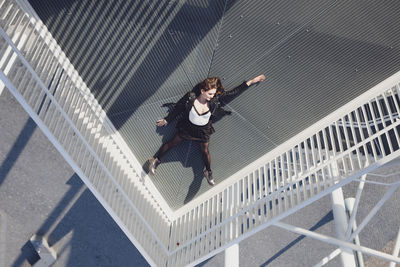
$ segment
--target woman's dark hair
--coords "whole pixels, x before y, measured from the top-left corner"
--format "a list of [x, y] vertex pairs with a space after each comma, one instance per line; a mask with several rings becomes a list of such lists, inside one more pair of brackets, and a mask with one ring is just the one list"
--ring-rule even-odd
[[206, 91], [213, 90], [211, 89], [215, 89], [217, 90], [216, 95], [221, 95], [224, 91], [221, 80], [217, 77], [209, 77], [211, 78], [206, 78], [205, 80], [198, 84], [199, 91], [202, 89]]

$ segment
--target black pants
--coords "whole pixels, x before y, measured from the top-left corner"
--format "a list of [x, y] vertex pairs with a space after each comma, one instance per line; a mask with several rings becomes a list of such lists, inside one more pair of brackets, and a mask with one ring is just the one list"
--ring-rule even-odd
[[[158, 160], [162, 161], [162, 158], [171, 148], [175, 147], [183, 141], [185, 140], [177, 133], [172, 140], [162, 145], [158, 151], [154, 156], [154, 157], [160, 159]], [[210, 171], [211, 169], [210, 165], [211, 165], [210, 159], [209, 148], [208, 150], [209, 142], [199, 142], [202, 155], [202, 159], [205, 165], [206, 169]]]

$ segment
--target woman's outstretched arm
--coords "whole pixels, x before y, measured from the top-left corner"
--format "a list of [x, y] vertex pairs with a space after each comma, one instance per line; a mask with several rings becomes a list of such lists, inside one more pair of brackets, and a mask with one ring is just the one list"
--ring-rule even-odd
[[251, 86], [253, 84], [264, 81], [265, 80], [265, 76], [264, 75], [260, 75], [256, 77], [251, 80], [250, 80], [246, 82], [247, 86]]
[[227, 91], [224, 92], [220, 98], [220, 100], [226, 104], [230, 102], [234, 98], [250, 87], [251, 85], [265, 80], [265, 76], [264, 75], [260, 75], [248, 81], [244, 82], [238, 86], [231, 90]]

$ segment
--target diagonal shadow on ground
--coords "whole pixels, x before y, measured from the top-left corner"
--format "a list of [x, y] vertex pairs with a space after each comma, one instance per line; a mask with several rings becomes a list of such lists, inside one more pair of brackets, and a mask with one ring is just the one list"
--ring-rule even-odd
[[29, 118], [25, 124], [22, 130], [13, 145], [11, 149], [2, 163], [0, 167], [0, 186], [4, 181], [20, 155], [26, 146], [35, 130], [37, 126], [34, 121], [30, 118]]
[[[270, 264], [271, 263], [281, 255], [285, 253], [288, 250], [304, 239], [307, 236], [301, 235], [279, 251], [273, 256], [261, 265], [261, 267], [264, 267]], [[331, 210], [330, 212], [325, 215], [325, 216], [313, 226], [308, 230], [313, 231], [314, 231], [318, 229], [320, 227], [333, 220], [333, 214]]]

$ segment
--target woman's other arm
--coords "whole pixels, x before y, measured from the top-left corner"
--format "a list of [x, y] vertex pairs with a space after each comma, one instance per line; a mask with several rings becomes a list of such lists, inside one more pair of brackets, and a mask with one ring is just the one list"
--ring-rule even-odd
[[186, 103], [189, 99], [189, 94], [190, 93], [186, 94], [175, 104], [175, 106], [171, 112], [163, 119], [158, 120], [156, 124], [160, 127], [165, 126], [170, 122], [172, 121], [179, 115], [183, 112], [184, 112], [186, 107]]

